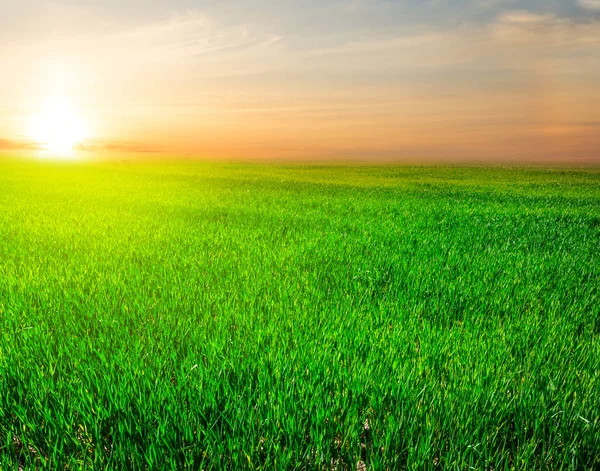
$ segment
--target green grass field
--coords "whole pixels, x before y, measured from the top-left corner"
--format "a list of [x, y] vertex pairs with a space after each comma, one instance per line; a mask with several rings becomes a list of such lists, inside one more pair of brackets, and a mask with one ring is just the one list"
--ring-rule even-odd
[[191, 163], [117, 163], [60, 165], [0, 160], [0, 469], [224, 470], [361, 470], [445, 469], [468, 470], [600, 469], [600, 170], [436, 167], [293, 166]]

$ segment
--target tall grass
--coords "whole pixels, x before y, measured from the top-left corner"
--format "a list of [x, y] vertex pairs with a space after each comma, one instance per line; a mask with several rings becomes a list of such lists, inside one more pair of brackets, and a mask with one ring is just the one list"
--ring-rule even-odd
[[0, 469], [175, 469], [356, 470], [441, 469], [600, 469], [600, 172], [591, 170], [443, 167], [326, 167], [182, 163], [57, 165], [0, 160]]

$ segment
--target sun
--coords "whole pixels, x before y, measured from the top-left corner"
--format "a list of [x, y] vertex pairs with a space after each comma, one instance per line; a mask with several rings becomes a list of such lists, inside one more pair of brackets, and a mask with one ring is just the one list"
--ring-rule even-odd
[[57, 158], [69, 158], [73, 157], [75, 147], [83, 142], [87, 135], [87, 129], [84, 121], [72, 107], [68, 99], [62, 96], [58, 96], [50, 99], [43, 105], [40, 112], [32, 117], [30, 123], [30, 138], [40, 146], [44, 154]]

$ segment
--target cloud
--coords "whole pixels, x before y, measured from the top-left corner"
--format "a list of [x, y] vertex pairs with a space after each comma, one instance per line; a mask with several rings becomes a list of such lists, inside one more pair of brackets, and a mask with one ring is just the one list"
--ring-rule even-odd
[[41, 146], [37, 143], [33, 141], [25, 140], [18, 140], [0, 139], [0, 150], [40, 150]]
[[89, 141], [76, 146], [75, 150], [86, 152], [95, 152], [126, 153], [159, 153], [165, 151], [158, 147], [136, 142], [122, 141]]
[[283, 38], [275, 34], [259, 33], [242, 24], [229, 26], [220, 25], [200, 11], [191, 10], [173, 15], [167, 19], [110, 35], [84, 37], [78, 48], [80, 53], [90, 49], [94, 50], [95, 56], [104, 61], [118, 61], [123, 66], [137, 66], [145, 64], [154, 64], [164, 66], [174, 62], [182, 62], [194, 60], [200, 57], [216, 54], [220, 56], [237, 51], [271, 46]]
[[600, 10], [600, 0], [579, 0], [578, 2], [581, 7], [586, 9], [599, 10]]
[[550, 51], [552, 47], [561, 46], [577, 46], [596, 45], [600, 44], [600, 21], [578, 21], [574, 19], [557, 16], [553, 14], [537, 14], [526, 11], [509, 11], [499, 16], [491, 26], [495, 38], [504, 42], [538, 44]]
[[168, 20], [155, 23], [123, 33], [115, 35], [112, 39], [110, 46], [126, 44], [130, 56], [130, 60], [142, 58], [149, 62], [157, 62], [167, 60], [193, 59], [198, 56], [216, 53], [230, 52], [255, 46], [268, 45], [281, 40], [280, 36], [269, 34], [260, 34], [251, 31], [247, 25], [222, 26], [216, 23], [200, 11], [191, 10], [171, 16]]
[[[88, 141], [74, 147], [75, 151], [92, 152], [125, 153], [159, 153], [164, 151], [164, 149], [137, 142], [129, 141]], [[0, 150], [9, 151], [37, 151], [46, 149], [42, 145], [34, 141], [26, 140], [0, 139]]]
[[[540, 14], [524, 10], [507, 10], [485, 24], [469, 23], [453, 28], [423, 28], [410, 34], [367, 37], [331, 46], [304, 51], [304, 55], [314, 69], [319, 71], [335, 67], [354, 73], [358, 71], [377, 71], [381, 74], [394, 74], [398, 78], [416, 76], [426, 71], [431, 72], [426, 81], [439, 77], [453, 70], [465, 74], [495, 72], [502, 70], [513, 75], [532, 68], [537, 60], [552, 57], [568, 57], [583, 64], [582, 57], [597, 57], [597, 52], [600, 47], [600, 20], [585, 20], [558, 16], [552, 13]], [[499, 81], [503, 76], [496, 76]]]
[[167, 78], [172, 86], [175, 76], [179, 82], [188, 80], [190, 72], [204, 76], [213, 76], [242, 69], [254, 59], [265, 56], [265, 51], [276, 49], [284, 40], [281, 35], [261, 30], [246, 24], [222, 24], [198, 10], [188, 10], [164, 18], [110, 33], [94, 32], [73, 34], [66, 32], [32, 41], [20, 41], [10, 44], [0, 44], [0, 56], [11, 61], [8, 66], [17, 69], [19, 65], [23, 68], [28, 68], [27, 76], [47, 75], [45, 69], [56, 68], [57, 64], [64, 64], [64, 68], [74, 70], [89, 83], [96, 95], [98, 90], [94, 84], [111, 84], [113, 89], [123, 90], [129, 83], [146, 85], [159, 82]]

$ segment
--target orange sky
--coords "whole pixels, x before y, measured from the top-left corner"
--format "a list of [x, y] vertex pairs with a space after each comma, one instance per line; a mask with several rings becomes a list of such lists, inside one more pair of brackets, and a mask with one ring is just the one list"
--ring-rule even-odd
[[[126, 7], [115, 1], [40, 2], [0, 6], [2, 72], [0, 76], [0, 153], [31, 152], [47, 146], [48, 134], [67, 132], [76, 122], [44, 111], [45, 103], [57, 96], [64, 97], [77, 120], [85, 121], [85, 136], [76, 139], [75, 154], [85, 156], [192, 156], [214, 158], [477, 161], [600, 163], [600, 3], [593, 0], [571, 1], [562, 5], [533, 1], [425, 1], [420, 3], [384, 1], [329, 1], [319, 3], [235, 1], [230, 2], [134, 1]], [[33, 134], [31, 122], [42, 113], [50, 114], [51, 129]]]

